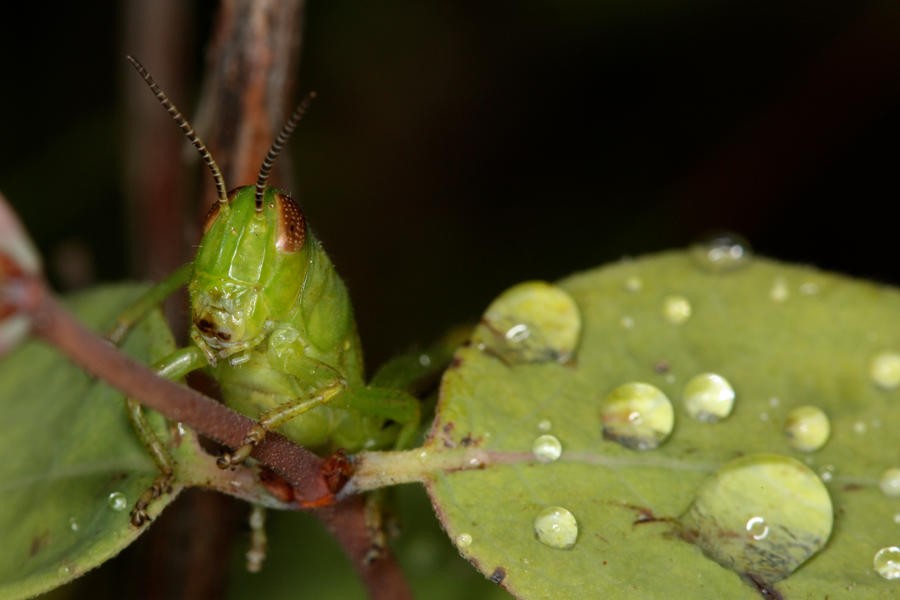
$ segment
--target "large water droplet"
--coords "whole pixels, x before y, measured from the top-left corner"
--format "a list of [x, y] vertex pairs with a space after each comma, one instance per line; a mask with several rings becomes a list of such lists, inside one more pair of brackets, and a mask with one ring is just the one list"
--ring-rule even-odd
[[831, 533], [833, 518], [831, 499], [821, 480], [805, 465], [787, 456], [761, 454], [738, 458], [726, 464], [701, 485], [692, 504], [682, 519], [684, 538], [700, 546], [705, 554], [724, 566], [744, 575], [771, 584], [788, 576], [825, 545]]
[[690, 303], [685, 297], [676, 295], [664, 297], [663, 304], [663, 314], [666, 320], [673, 324], [679, 325], [685, 323], [690, 317], [692, 313], [692, 309]]
[[879, 482], [879, 486], [883, 493], [889, 497], [896, 498], [900, 498], [900, 468], [887, 468], [883, 473]]
[[893, 352], [883, 352], [876, 355], [872, 360], [870, 364], [870, 377], [876, 385], [884, 389], [891, 390], [900, 386], [900, 354]]
[[578, 533], [578, 524], [573, 514], [565, 508], [557, 506], [550, 506], [541, 511], [535, 519], [533, 524], [536, 537], [541, 542], [550, 547], [561, 549], [570, 549], [576, 544]]
[[829, 438], [830, 434], [830, 421], [826, 414], [818, 407], [806, 405], [794, 408], [787, 415], [784, 427], [784, 432], [791, 446], [796, 449], [803, 452], [813, 452], [823, 447]]
[[732, 410], [735, 397], [735, 393], [729, 382], [722, 376], [712, 373], [704, 373], [691, 378], [686, 384], [683, 391], [684, 402], [686, 411], [691, 417], [701, 421], [710, 422], [716, 422], [728, 416]]
[[553, 435], [548, 434], [542, 435], [535, 439], [532, 448], [533, 454], [538, 461], [545, 463], [556, 461], [561, 456], [562, 448], [560, 440]]
[[726, 232], [721, 232], [703, 237], [692, 245], [690, 251], [693, 258], [697, 264], [708, 271], [716, 273], [728, 272], [741, 268], [750, 262], [752, 254], [749, 243], [743, 238], [737, 234]]
[[601, 408], [601, 418], [604, 438], [612, 440], [631, 449], [646, 450], [658, 447], [670, 434], [674, 425], [674, 411], [671, 403], [664, 393], [653, 385], [639, 382], [631, 382], [618, 387], [607, 396]]
[[882, 548], [876, 553], [873, 559], [873, 566], [876, 572], [885, 579], [892, 580], [900, 579], [900, 547], [896, 546], [892, 546]]
[[109, 495], [107, 500], [109, 506], [115, 511], [120, 512], [126, 510], [128, 506], [128, 502], [126, 497], [123, 493], [119, 492], [114, 492]]
[[558, 287], [544, 282], [527, 282], [515, 286], [502, 294], [490, 305], [472, 336], [473, 343], [478, 347], [510, 364], [558, 361], [564, 363], [570, 361], [576, 349], [581, 330], [581, 318], [579, 309], [570, 295]]

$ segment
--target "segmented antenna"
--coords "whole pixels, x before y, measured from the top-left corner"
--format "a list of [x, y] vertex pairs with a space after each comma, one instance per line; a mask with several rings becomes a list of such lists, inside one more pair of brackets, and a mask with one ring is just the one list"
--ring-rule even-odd
[[267, 154], [263, 162], [258, 175], [255, 192], [255, 203], [257, 211], [261, 210], [263, 205], [263, 198], [266, 185], [275, 160], [316, 95], [314, 91], [308, 93], [294, 111], [274, 141]]
[[132, 56], [126, 55], [127, 59], [148, 85], [160, 103], [174, 120], [192, 144], [199, 152], [204, 161], [212, 173], [216, 185], [218, 200], [220, 204], [227, 204], [227, 194], [224, 179], [220, 170], [207, 148], [197, 135], [192, 126], [168, 98], [142, 64]]

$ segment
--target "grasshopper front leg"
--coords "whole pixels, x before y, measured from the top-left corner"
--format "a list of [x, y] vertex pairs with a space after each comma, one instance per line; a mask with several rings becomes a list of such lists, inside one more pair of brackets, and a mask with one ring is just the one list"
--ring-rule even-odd
[[[160, 472], [151, 485], [137, 500], [131, 512], [131, 523], [136, 527], [141, 527], [150, 520], [147, 509], [151, 502], [170, 491], [174, 474], [175, 463], [165, 445], [156, 434], [143, 413], [141, 405], [129, 397], [127, 403], [129, 417], [136, 434], [151, 456]], [[174, 380], [181, 379], [190, 372], [206, 366], [207, 360], [204, 354], [193, 345], [176, 351], [157, 363], [155, 367], [159, 376]]]
[[285, 423], [317, 407], [328, 403], [345, 388], [345, 383], [340, 379], [321, 388], [311, 397], [300, 397], [277, 406], [273, 409], [262, 414], [256, 423], [246, 435], [241, 446], [232, 453], [223, 453], [217, 460], [217, 464], [220, 468], [225, 469], [243, 462], [263, 439], [269, 431], [276, 429]]

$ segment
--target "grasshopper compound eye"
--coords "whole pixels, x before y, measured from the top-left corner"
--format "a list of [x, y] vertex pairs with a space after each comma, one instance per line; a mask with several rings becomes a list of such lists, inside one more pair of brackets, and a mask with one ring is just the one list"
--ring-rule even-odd
[[306, 225], [302, 211], [292, 198], [284, 194], [278, 193], [276, 198], [277, 218], [277, 226], [276, 247], [280, 252], [291, 253], [299, 251], [305, 242], [306, 234]]

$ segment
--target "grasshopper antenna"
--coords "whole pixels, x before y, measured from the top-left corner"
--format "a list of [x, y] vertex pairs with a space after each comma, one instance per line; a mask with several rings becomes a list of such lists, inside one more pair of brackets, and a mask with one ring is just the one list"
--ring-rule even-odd
[[204, 161], [212, 173], [216, 186], [219, 204], [227, 204], [227, 194], [224, 179], [220, 170], [207, 148], [199, 138], [191, 125], [187, 120], [168, 98], [142, 64], [130, 55], [125, 55], [127, 59], [145, 81], [157, 99], [175, 121], [191, 143], [199, 152]]
[[257, 212], [262, 209], [264, 193], [269, 176], [275, 160], [288, 140], [290, 136], [310, 105], [312, 101], [316, 96], [316, 92], [312, 91], [307, 94], [294, 111], [274, 141], [267, 154], [259, 171], [255, 192], [255, 203]]

